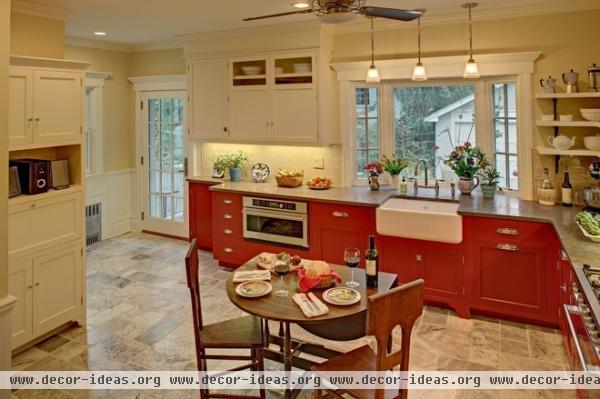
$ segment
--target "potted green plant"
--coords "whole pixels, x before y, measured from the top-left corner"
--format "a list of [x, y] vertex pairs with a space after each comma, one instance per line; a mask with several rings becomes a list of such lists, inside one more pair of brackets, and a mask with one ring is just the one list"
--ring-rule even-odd
[[484, 198], [492, 199], [495, 195], [498, 185], [500, 174], [495, 168], [491, 166], [487, 166], [479, 175], [483, 181], [481, 184], [481, 189], [483, 193]]
[[391, 177], [391, 186], [394, 190], [399, 188], [399, 176], [402, 172], [404, 170], [409, 167], [410, 163], [407, 159], [403, 157], [399, 157], [395, 154], [389, 158], [384, 155], [381, 161], [383, 166], [383, 170], [389, 173]]
[[248, 161], [248, 155], [241, 151], [234, 153], [222, 154], [214, 158], [214, 164], [215, 168], [222, 170], [228, 170], [229, 172], [230, 180], [235, 182], [241, 180], [241, 172], [242, 168]]
[[456, 147], [444, 161], [445, 164], [448, 165], [459, 178], [458, 185], [460, 192], [465, 195], [469, 195], [479, 184], [478, 174], [480, 170], [487, 167], [489, 163], [485, 154], [477, 147], [466, 141], [463, 145]]

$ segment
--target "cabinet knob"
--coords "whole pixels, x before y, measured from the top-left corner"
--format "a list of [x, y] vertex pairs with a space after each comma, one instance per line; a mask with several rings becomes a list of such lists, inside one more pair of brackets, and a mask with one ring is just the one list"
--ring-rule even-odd
[[233, 231], [230, 229], [224, 229], [224, 234], [229, 235], [233, 234]]
[[226, 247], [224, 249], [225, 254], [226, 253], [232, 253], [235, 251], [232, 248]]
[[35, 286], [40, 286], [40, 284], [41, 283], [37, 282], [36, 281]]
[[511, 244], [504, 244], [501, 243], [497, 244], [496, 248], [500, 250], [515, 252], [519, 251], [519, 247], [517, 245]]
[[229, 214], [224, 214], [224, 219], [228, 219], [229, 220], [233, 218], [233, 216]]
[[27, 289], [32, 289], [33, 287], [33, 285], [29, 285], [28, 284]]
[[223, 203], [227, 205], [228, 205], [232, 204], [232, 200], [226, 199], [222, 201], [224, 202]]

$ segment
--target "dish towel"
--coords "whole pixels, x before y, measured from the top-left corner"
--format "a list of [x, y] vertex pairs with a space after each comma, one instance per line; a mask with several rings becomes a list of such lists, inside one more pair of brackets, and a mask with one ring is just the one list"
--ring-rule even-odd
[[253, 280], [271, 280], [271, 274], [269, 270], [253, 270], [249, 271], [238, 271], [234, 273], [233, 282], [235, 283], [248, 281]]
[[307, 294], [301, 293], [295, 293], [292, 297], [295, 303], [299, 306], [303, 313], [307, 318], [311, 318], [321, 316], [328, 313], [329, 308], [312, 293]]

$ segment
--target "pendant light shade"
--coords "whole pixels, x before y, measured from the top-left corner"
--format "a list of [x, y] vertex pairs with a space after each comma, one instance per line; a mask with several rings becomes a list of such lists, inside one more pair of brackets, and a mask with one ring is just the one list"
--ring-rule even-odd
[[374, 19], [372, 16], [371, 19], [371, 64], [368, 70], [366, 80], [367, 83], [380, 83], [380, 77], [379, 72], [375, 66], [374, 61]]
[[473, 57], [473, 46], [472, 23], [472, 8], [476, 7], [479, 3], [466, 3], [461, 6], [468, 9], [469, 23], [469, 58], [465, 66], [463, 77], [469, 79], [475, 79], [480, 77], [479, 69], [477, 64]]
[[412, 78], [413, 81], [425, 81], [428, 79], [427, 72], [425, 67], [421, 61], [421, 18], [419, 17], [417, 21], [418, 25], [418, 61], [414, 68]]

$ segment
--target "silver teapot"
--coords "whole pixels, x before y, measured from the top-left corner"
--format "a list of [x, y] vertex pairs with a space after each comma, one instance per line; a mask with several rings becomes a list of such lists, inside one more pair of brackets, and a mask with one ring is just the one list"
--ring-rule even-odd
[[547, 79], [540, 79], [540, 84], [542, 88], [543, 88], [545, 93], [555, 93], [556, 91], [556, 85], [557, 79], [555, 79], [550, 76], [549, 75]]
[[574, 72], [571, 68], [570, 72], [564, 73], [562, 75], [563, 82], [567, 85], [566, 89], [566, 93], [575, 93], [579, 92], [578, 84], [579, 74], [578, 72]]

